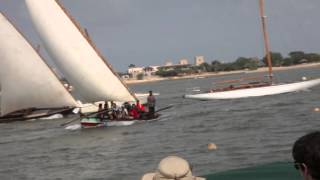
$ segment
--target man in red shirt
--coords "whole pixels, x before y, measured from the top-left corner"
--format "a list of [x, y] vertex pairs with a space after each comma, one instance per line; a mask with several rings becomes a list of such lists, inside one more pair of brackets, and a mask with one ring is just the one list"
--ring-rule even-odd
[[136, 102], [136, 106], [139, 112], [142, 113], [140, 112], [145, 112], [145, 109], [143, 105], [141, 104], [140, 103], [138, 99]]
[[137, 110], [136, 104], [135, 106], [133, 103], [131, 110], [129, 111], [129, 115], [133, 117], [135, 119], [139, 119], [140, 118], [140, 114]]

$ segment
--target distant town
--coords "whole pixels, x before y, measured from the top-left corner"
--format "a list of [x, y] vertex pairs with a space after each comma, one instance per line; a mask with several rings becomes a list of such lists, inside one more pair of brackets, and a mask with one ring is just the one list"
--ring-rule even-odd
[[[191, 75], [198, 75], [202, 73], [214, 72], [214, 73], [244, 70], [252, 71], [267, 66], [266, 57], [260, 59], [257, 57], [249, 57], [251, 58], [241, 57], [237, 58], [234, 62], [225, 63], [219, 60], [215, 60], [210, 62], [206, 62], [205, 57], [200, 55], [201, 56], [195, 56], [192, 62], [185, 58], [180, 59], [176, 64], [169, 60], [165, 61], [164, 65], [160, 66], [152, 65], [151, 66], [139, 67], [133, 64], [130, 64], [126, 73], [119, 73], [123, 80], [141, 80], [148, 79], [156, 77], [174, 77], [179, 76], [179, 77]], [[273, 67], [286, 67], [294, 65], [304, 64], [309, 63], [315, 63], [320, 62], [320, 54], [314, 53], [306, 53], [302, 51], [294, 51], [289, 53], [287, 57], [283, 57], [281, 53], [275, 52], [271, 52], [272, 62]]]
[[166, 61], [164, 65], [162, 66], [155, 66], [137, 67], [133, 64], [130, 64], [126, 74], [122, 74], [122, 76], [121, 77], [125, 79], [130, 79], [129, 78], [141, 80], [145, 78], [145, 77], [156, 76], [168, 77], [169, 76], [173, 76], [194, 73], [190, 71], [193, 69], [199, 69], [200, 66], [205, 63], [205, 61], [204, 56], [197, 56], [194, 58], [194, 62], [193, 64], [189, 63], [188, 59], [183, 58], [179, 60], [178, 64], [174, 64], [174, 63], [170, 61]]

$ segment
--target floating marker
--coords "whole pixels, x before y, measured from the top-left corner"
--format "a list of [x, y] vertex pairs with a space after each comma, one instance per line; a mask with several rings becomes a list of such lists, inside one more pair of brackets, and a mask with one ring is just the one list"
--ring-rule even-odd
[[208, 150], [216, 150], [217, 149], [217, 145], [213, 143], [209, 143], [208, 146]]

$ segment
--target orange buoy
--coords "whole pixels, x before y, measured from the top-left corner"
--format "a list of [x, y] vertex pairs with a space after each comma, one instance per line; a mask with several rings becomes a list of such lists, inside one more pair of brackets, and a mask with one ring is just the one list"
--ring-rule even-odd
[[216, 150], [217, 149], [217, 145], [213, 143], [210, 143], [207, 145], [209, 151], [210, 150]]

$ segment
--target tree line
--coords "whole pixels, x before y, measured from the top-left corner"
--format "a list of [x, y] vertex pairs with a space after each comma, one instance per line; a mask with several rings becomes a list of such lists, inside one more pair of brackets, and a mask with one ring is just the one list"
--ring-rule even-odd
[[[225, 63], [219, 60], [215, 60], [210, 63], [204, 63], [198, 66], [190, 65], [179, 66], [171, 67], [161, 67], [157, 73], [156, 71], [156, 75], [164, 77], [177, 76], [182, 75], [193, 74], [203, 72], [215, 72], [217, 73], [223, 71], [247, 70], [255, 70], [260, 67], [264, 67], [268, 66], [266, 57], [261, 58], [263, 59], [255, 58], [239, 57], [233, 62]], [[277, 52], [271, 52], [272, 65], [273, 67], [288, 66], [296, 65], [306, 63], [320, 62], [320, 54], [314, 53], [306, 53], [302, 51], [294, 51], [289, 53], [287, 57], [283, 57], [281, 53]]]

